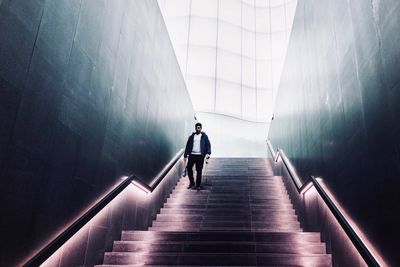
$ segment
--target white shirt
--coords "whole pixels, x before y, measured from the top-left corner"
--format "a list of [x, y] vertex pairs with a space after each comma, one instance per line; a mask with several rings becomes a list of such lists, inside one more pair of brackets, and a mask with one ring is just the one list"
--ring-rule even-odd
[[199, 134], [195, 134], [193, 140], [193, 146], [192, 153], [190, 154], [201, 155], [200, 141], [201, 139], [202, 134], [201, 133]]

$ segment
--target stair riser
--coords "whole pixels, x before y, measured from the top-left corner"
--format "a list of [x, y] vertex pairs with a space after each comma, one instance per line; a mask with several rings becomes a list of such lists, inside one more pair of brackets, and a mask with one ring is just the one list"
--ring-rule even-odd
[[144, 252], [148, 253], [161, 252], [169, 252], [204, 253], [229, 253], [233, 252], [240, 253], [277, 253], [300, 254], [304, 255], [317, 254], [326, 254], [325, 247], [321, 244], [297, 244], [293, 245], [283, 244], [234, 244], [229, 243], [221, 244], [209, 243], [189, 244], [177, 243], [173, 244], [169, 243], [159, 244], [141, 243], [115, 242], [113, 248], [113, 252]]
[[250, 266], [331, 266], [331, 256], [326, 254], [326, 245], [320, 242], [320, 233], [304, 233], [301, 227], [281, 176], [273, 176], [271, 159], [233, 158], [227, 159], [213, 158], [203, 171], [202, 190], [187, 190], [189, 182], [187, 177], [179, 180], [148, 231], [123, 231], [121, 241], [114, 242], [113, 251], [104, 254], [104, 264], [115, 265], [140, 266]]
[[[202, 178], [202, 182], [207, 185], [211, 185], [209, 188], [213, 191], [218, 191], [223, 189], [227, 189], [239, 191], [258, 190], [265, 189], [269, 191], [272, 191], [276, 189], [280, 190], [285, 189], [285, 184], [281, 181], [254, 181], [256, 182], [248, 181], [237, 181], [239, 182], [230, 181], [227, 185], [227, 181], [220, 181], [213, 179], [206, 178], [208, 179], [203, 179]], [[190, 180], [186, 180], [176, 184], [177, 188], [183, 187], [189, 184]], [[250, 186], [249, 183], [253, 183]], [[207, 180], [207, 184], [206, 181]]]
[[279, 202], [279, 199], [266, 199], [268, 200], [251, 199], [246, 201], [242, 200], [243, 201], [235, 200], [228, 200], [224, 199], [218, 200], [194, 200], [186, 199], [182, 198], [182, 199], [169, 200], [165, 203], [168, 204], [186, 204], [191, 203], [197, 205], [227, 205], [225, 206], [233, 205], [231, 206], [238, 205], [236, 206], [244, 205], [248, 205], [254, 207], [263, 205], [267, 204], [271, 204], [270, 208], [271, 207], [283, 205], [286, 206], [292, 206], [292, 205], [289, 201]]
[[315, 255], [311, 256], [305, 255], [296, 255], [274, 254], [270, 255], [254, 254], [233, 254], [211, 255], [213, 254], [193, 255], [184, 253], [180, 254], [164, 255], [160, 255], [156, 253], [143, 254], [137, 253], [106, 253], [104, 259], [105, 264], [148, 264], [181, 265], [195, 265], [208, 266], [212, 265], [231, 266], [247, 266], [268, 265], [285, 266], [289, 265], [302, 266], [330, 266], [331, 258], [327, 255]]
[[162, 209], [168, 209], [181, 210], [185, 209], [201, 210], [210, 209], [214, 210], [221, 209], [219, 210], [226, 209], [232, 210], [251, 209], [267, 210], [280, 209], [293, 209], [293, 205], [288, 203], [284, 204], [276, 203], [275, 201], [271, 202], [271, 205], [260, 205], [260, 203], [249, 204], [244, 202], [240, 203], [236, 202], [208, 202], [204, 201], [204, 202], [197, 201], [192, 204], [196, 206], [191, 206], [191, 204], [187, 204], [180, 202], [177, 201], [173, 202], [167, 202]]
[[[281, 191], [281, 190], [285, 191], [286, 190], [285, 186], [283, 182], [254, 182], [258, 185], [250, 186], [245, 182], [230, 183], [228, 186], [226, 183], [220, 182], [214, 180], [206, 179], [202, 179], [202, 184], [204, 184], [209, 191], [216, 192], [227, 190], [232, 191], [253, 191], [257, 192], [258, 191], [262, 192], [266, 190], [270, 192], [277, 190]], [[185, 181], [176, 184], [175, 189], [182, 189], [189, 185], [189, 181]]]
[[283, 222], [283, 223], [291, 221], [297, 221], [296, 215], [292, 213], [281, 212], [275, 213], [264, 213], [260, 214], [242, 213], [237, 213], [233, 216], [229, 213], [218, 212], [212, 213], [201, 212], [185, 213], [184, 212], [180, 213], [170, 213], [166, 212], [159, 215], [162, 216], [176, 216], [176, 219], [167, 220], [167, 219], [159, 221], [179, 221], [178, 218], [183, 221], [187, 217], [189, 217], [189, 221], [195, 221], [191, 220], [192, 216], [202, 216], [201, 221], [215, 221], [226, 222], [233, 221], [233, 222], [237, 221], [258, 222], [256, 221], [264, 222], [268, 221], [273, 222]]
[[268, 195], [281, 196], [288, 196], [287, 191], [282, 189], [276, 189], [272, 191], [268, 190], [218, 190], [218, 191], [210, 189], [206, 186], [202, 185], [204, 190], [196, 191], [187, 189], [188, 185], [184, 185], [183, 187], [177, 188], [173, 190], [173, 194], [170, 198], [176, 197], [178, 195], [187, 194], [191, 192], [194, 193], [188, 196], [195, 197], [205, 197], [209, 196], [216, 197], [220, 197], [222, 198], [232, 196], [232, 195], [240, 197], [250, 197], [265, 196], [268, 191]]
[[152, 227], [182, 227], [182, 228], [194, 226], [209, 227], [214, 227], [212, 226], [219, 227], [240, 227], [269, 228], [273, 229], [274, 227], [279, 228], [285, 228], [290, 229], [294, 228], [298, 229], [301, 225], [297, 222], [289, 223], [288, 222], [284, 223], [276, 223], [258, 222], [260, 223], [252, 222], [234, 222], [230, 221], [220, 222], [208, 222], [204, 221], [198, 222], [162, 222], [156, 221], [152, 223]]
[[287, 205], [278, 204], [264, 205], [263, 206], [259, 205], [251, 205], [239, 203], [223, 203], [217, 204], [211, 203], [213, 204], [207, 203], [198, 203], [191, 205], [192, 204], [173, 203], [175, 204], [170, 203], [166, 203], [164, 207], [160, 210], [177, 210], [175, 211], [184, 210], [225, 210], [235, 212], [235, 211], [250, 210], [248, 209], [255, 210], [294, 210], [292, 205], [287, 204]]
[[250, 218], [246, 220], [245, 218], [238, 218], [235, 220], [230, 219], [226, 219], [222, 217], [214, 217], [210, 219], [206, 217], [205, 218], [191, 217], [185, 217], [181, 216], [177, 218], [173, 217], [168, 218], [158, 217], [156, 221], [162, 223], [160, 222], [179, 223], [179, 222], [186, 223], [192, 223], [196, 222], [201, 223], [201, 222], [206, 223], [212, 223], [210, 222], [224, 224], [232, 222], [242, 223], [263, 224], [297, 224], [298, 222], [296, 218], [286, 219], [273, 219], [255, 220]]
[[286, 242], [290, 243], [297, 242], [316, 242], [320, 243], [320, 233], [277, 233], [273, 232], [267, 233], [227, 233], [223, 232], [217, 233], [213, 232], [213, 233], [202, 232], [198, 233], [175, 232], [160, 232], [138, 231], [133, 232], [129, 231], [122, 231], [122, 240], [127, 241], [150, 241], [157, 240], [180, 241], [214, 241], [223, 242], [227, 241], [266, 242]]
[[161, 227], [150, 227], [149, 226], [148, 231], [173, 231], [177, 232], [181, 231], [200, 232], [202, 231], [217, 232], [223, 231], [228, 232], [242, 232], [244, 231], [253, 232], [302, 232], [302, 228], [298, 228], [290, 227], [292, 228], [284, 227], [229, 227], [224, 226], [218, 227], [199, 227], [163, 227], [159, 226]]
[[159, 214], [173, 214], [177, 215], [186, 214], [195, 214], [207, 216], [207, 215], [211, 216], [215, 215], [219, 216], [236, 214], [237, 215], [249, 215], [247, 216], [254, 215], [261, 215], [279, 218], [280, 216], [295, 215], [295, 211], [293, 210], [257, 210], [241, 211], [233, 210], [235, 211], [217, 210], [199, 210], [183, 209], [179, 210], [167, 209], [162, 209]]
[[[254, 204], [261, 205], [267, 205], [275, 203], [278, 204], [292, 204], [287, 195], [283, 196], [274, 195], [246, 196], [233, 195], [224, 197], [210, 197], [205, 195], [201, 196], [193, 196], [182, 194], [177, 194], [173, 197], [167, 198], [167, 204], [173, 203], [184, 204], [212, 204], [216, 205], [221, 204], [227, 204], [250, 205]], [[203, 191], [190, 190], [186, 190], [194, 193], [192, 194], [199, 194]]]

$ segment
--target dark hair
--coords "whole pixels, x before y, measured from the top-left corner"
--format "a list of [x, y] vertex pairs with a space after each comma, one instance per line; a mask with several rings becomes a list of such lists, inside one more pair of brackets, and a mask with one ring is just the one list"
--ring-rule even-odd
[[197, 123], [196, 122], [195, 127], [199, 126], [202, 127], [202, 124], [201, 123]]

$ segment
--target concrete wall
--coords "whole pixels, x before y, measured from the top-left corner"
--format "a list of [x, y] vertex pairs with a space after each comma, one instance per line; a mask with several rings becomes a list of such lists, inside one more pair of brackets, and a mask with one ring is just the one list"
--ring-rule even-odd
[[93, 266], [103, 263], [104, 252], [111, 252], [114, 240], [121, 240], [121, 236], [122, 230], [147, 230], [158, 213], [175, 186], [182, 173], [184, 165], [181, 159], [171, 170], [152, 193], [147, 194], [137, 187], [130, 185], [124, 190], [105, 207], [91, 220], [84, 226], [59, 249], [46, 260], [41, 266], [42, 267]]
[[74, 218], [95, 199], [115, 184], [122, 175], [134, 173], [147, 182], [183, 147], [194, 123], [192, 106], [156, 1], [56, 0], [1, 0], [0, 5], [0, 144], [1, 213], [2, 247], [0, 261], [2, 265], [9, 266], [43, 244], [69, 221]]
[[400, 2], [393, 0], [381, 1], [319, 0], [303, 1], [299, 2], [275, 111], [275, 118], [271, 125], [269, 136], [275, 147], [282, 147], [291, 159], [304, 179], [311, 175], [322, 176], [345, 209], [387, 260], [394, 265], [400, 265], [398, 238], [400, 219], [398, 211], [400, 180], [400, 125], [398, 121], [400, 114], [400, 34]]

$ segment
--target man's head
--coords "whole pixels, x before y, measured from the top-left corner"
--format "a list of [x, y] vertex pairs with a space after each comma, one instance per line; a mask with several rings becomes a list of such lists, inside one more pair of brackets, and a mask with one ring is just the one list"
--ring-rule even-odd
[[202, 124], [201, 123], [197, 123], [196, 122], [195, 127], [196, 134], [199, 134], [201, 132], [202, 128]]

